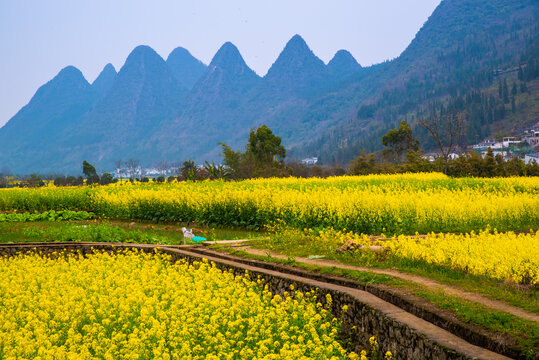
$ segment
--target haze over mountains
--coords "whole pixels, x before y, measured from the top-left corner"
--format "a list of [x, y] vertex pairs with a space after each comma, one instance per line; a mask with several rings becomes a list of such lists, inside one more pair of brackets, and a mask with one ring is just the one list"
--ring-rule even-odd
[[[87, 160], [101, 171], [111, 171], [115, 160], [140, 159], [142, 164], [150, 166], [160, 160], [179, 161], [192, 158], [199, 161], [220, 159], [218, 142], [225, 142], [238, 149], [244, 145], [250, 129], [265, 123], [279, 135], [296, 156], [317, 155], [326, 161], [347, 161], [362, 148], [372, 149], [380, 146], [379, 135], [404, 117], [413, 122], [431, 102], [450, 101], [452, 97], [486, 89], [497, 81], [492, 76], [492, 70], [517, 65], [525, 59], [534, 59], [538, 41], [538, 1], [490, 0], [478, 2], [474, 0], [444, 0], [399, 58], [363, 69], [348, 51], [341, 49], [327, 65], [315, 55], [299, 34], [291, 38], [264, 77], [258, 76], [245, 62], [236, 46], [228, 42], [221, 47], [207, 66], [191, 55], [188, 50], [178, 47], [165, 60], [148, 46], [136, 46], [118, 72], [109, 63], [92, 84], [88, 83], [81, 72], [72, 65], [62, 69], [57, 76], [40, 88], [29, 102], [0, 131], [0, 166], [7, 166], [16, 173], [79, 173], [82, 160]], [[481, 136], [488, 133], [489, 122], [479, 124], [472, 129]]]

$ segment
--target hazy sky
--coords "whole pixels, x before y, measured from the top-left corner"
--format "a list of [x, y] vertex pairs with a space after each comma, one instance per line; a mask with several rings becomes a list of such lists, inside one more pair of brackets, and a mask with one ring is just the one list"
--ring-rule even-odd
[[92, 82], [106, 64], [110, 62], [119, 70], [132, 49], [141, 44], [149, 45], [164, 58], [177, 46], [184, 46], [196, 57], [208, 64], [215, 53], [224, 42], [231, 41], [238, 47], [248, 65], [261, 76], [265, 74], [288, 40], [296, 33], [302, 36], [317, 56], [327, 63], [338, 49], [348, 49], [363, 66], [374, 64], [398, 56], [407, 46], [441, 0], [245, 0], [157, 0], [151, 1], [129, 0], [0, 0], [0, 127], [29, 101], [39, 86], [50, 80], [65, 66], [74, 65], [82, 71], [88, 81]]

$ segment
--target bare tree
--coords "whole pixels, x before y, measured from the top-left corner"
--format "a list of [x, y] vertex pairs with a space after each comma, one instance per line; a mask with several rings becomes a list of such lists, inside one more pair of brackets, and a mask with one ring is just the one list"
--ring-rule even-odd
[[136, 159], [130, 159], [125, 162], [125, 164], [127, 169], [130, 175], [130, 178], [133, 179], [135, 174], [135, 172], [139, 165], [140, 161]]
[[180, 168], [182, 167], [182, 163], [178, 161], [173, 161], [175, 162], [170, 163], [170, 167], [174, 169], [174, 174], [176, 175], [180, 174]]
[[4, 187], [8, 187], [9, 183], [9, 178], [12, 174], [10, 168], [4, 165], [0, 171], [0, 188]]
[[161, 175], [165, 176], [166, 172], [170, 167], [170, 165], [167, 160], [163, 160], [156, 163], [156, 168], [161, 174]]
[[120, 178], [120, 184], [122, 180], [121, 170], [123, 162], [121, 159], [119, 160], [115, 160], [114, 163], [115, 167], [117, 171], [117, 173]]
[[450, 154], [454, 152], [457, 146], [459, 141], [464, 134], [465, 117], [462, 113], [449, 111], [446, 113], [440, 113], [436, 112], [427, 120], [418, 119], [418, 124], [425, 128], [431, 136], [438, 147], [444, 160], [444, 173], [447, 173], [448, 162]]

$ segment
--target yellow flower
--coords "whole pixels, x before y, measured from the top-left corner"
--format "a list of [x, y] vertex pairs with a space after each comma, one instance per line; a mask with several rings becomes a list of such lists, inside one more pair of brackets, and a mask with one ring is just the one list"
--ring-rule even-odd
[[260, 283], [217, 269], [214, 264], [207, 262], [188, 263], [183, 261], [172, 263], [169, 255], [123, 250], [113, 254], [100, 251], [83, 258], [76, 254], [59, 253], [57, 257], [44, 257], [34, 254], [0, 258], [0, 319], [0, 347], [4, 358], [79, 359], [137, 359], [141, 357], [160, 359], [216, 359], [261, 357], [269, 359], [290, 358], [340, 358], [347, 351], [340, 345], [338, 331], [340, 323], [332, 321], [329, 311], [320, 312], [317, 308], [314, 296], [296, 296], [285, 299], [278, 295], [268, 296], [267, 290], [261, 290]]

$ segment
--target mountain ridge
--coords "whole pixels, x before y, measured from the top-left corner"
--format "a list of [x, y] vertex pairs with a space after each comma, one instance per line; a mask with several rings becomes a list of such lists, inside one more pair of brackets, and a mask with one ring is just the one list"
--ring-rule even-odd
[[[468, 141], [488, 134], [490, 125], [503, 124], [500, 107], [510, 108], [510, 104], [490, 95], [496, 79], [492, 74], [497, 68], [514, 66], [525, 57], [532, 67], [537, 56], [529, 51], [538, 42], [539, 26], [533, 15], [539, 9], [538, 3], [531, 0], [486, 0], [481, 7], [472, 0], [443, 0], [400, 56], [393, 60], [362, 68], [348, 51], [340, 49], [326, 65], [315, 55], [301, 36], [295, 35], [287, 43], [265, 76], [261, 77], [249, 68], [235, 45], [227, 41], [216, 53], [210, 64], [206, 66], [181, 47], [172, 50], [166, 61], [148, 46], [140, 46], [134, 49], [116, 76], [107, 65], [91, 86], [77, 68], [68, 68], [59, 79], [65, 78], [65, 86], [59, 86], [58, 98], [35, 96], [39, 93], [54, 94], [54, 87], [40, 91], [0, 130], [0, 142], [8, 144], [0, 153], [0, 165], [6, 165], [16, 172], [77, 172], [84, 158], [103, 170], [111, 170], [114, 160], [136, 158], [148, 166], [160, 160], [179, 161], [191, 158], [198, 161], [218, 160], [219, 142], [225, 142], [236, 148], [243, 146], [250, 129], [265, 123], [284, 141], [293, 157], [317, 156], [325, 163], [348, 161], [363, 148], [372, 150], [381, 147], [380, 136], [402, 119], [407, 119], [428, 146], [425, 135], [415, 124], [416, 118], [427, 115], [430, 107], [453, 103], [483, 109], [470, 116], [467, 132]], [[526, 109], [526, 102], [528, 97], [518, 95], [518, 107]], [[40, 137], [40, 126], [18, 126], [45, 123], [45, 137]], [[483, 103], [473, 105], [475, 90]], [[49, 139], [37, 142], [42, 146], [32, 145], [32, 139]]]
[[295, 93], [296, 92], [310, 86], [315, 86], [325, 78], [326, 74], [326, 66], [323, 61], [315, 55], [301, 36], [296, 34], [287, 43], [273, 64], [272, 64], [264, 78], [270, 88], [274, 91], [277, 89], [285, 94]]
[[187, 89], [191, 89], [202, 75], [207, 67], [204, 63], [197, 59], [186, 49], [182, 47], [176, 47], [169, 55], [166, 60], [166, 62], [173, 74], [179, 82], [183, 84]]
[[113, 85], [116, 78], [117, 74], [116, 70], [112, 64], [108, 63], [101, 72], [91, 85], [95, 93], [97, 98], [100, 99], [104, 97]]
[[[33, 128], [40, 131], [38, 137], [48, 136], [47, 127], [53, 127], [59, 125], [63, 125], [70, 120], [74, 120], [74, 114], [82, 113], [90, 108], [94, 99], [91, 85], [87, 81], [80, 70], [73, 66], [68, 66], [60, 70], [55, 77], [40, 87], [25, 106], [7, 123], [1, 129], [0, 138], [3, 144], [9, 143], [9, 137], [17, 142], [24, 141], [24, 137], [17, 139], [17, 132], [24, 131], [29, 128]], [[6, 136], [6, 131], [16, 132]], [[35, 116], [42, 113], [41, 117]]]
[[[173, 157], [177, 152], [196, 152], [204, 154], [207, 148], [213, 149], [207, 155], [214, 158], [218, 155], [214, 150], [217, 143], [223, 140], [223, 136], [230, 138], [234, 134], [241, 132], [241, 128], [250, 126], [251, 122], [245, 119], [238, 120], [238, 109], [244, 109], [243, 97], [257, 86], [262, 80], [245, 62], [237, 47], [230, 42], [226, 42], [219, 48], [206, 70], [198, 80], [184, 102], [184, 106], [180, 114], [152, 136], [149, 146], [156, 148], [161, 155]], [[174, 148], [169, 148], [171, 143], [176, 144]], [[204, 137], [199, 136], [202, 129], [204, 133]]]

